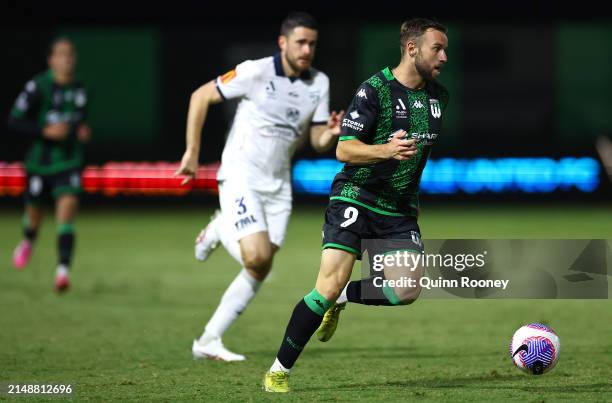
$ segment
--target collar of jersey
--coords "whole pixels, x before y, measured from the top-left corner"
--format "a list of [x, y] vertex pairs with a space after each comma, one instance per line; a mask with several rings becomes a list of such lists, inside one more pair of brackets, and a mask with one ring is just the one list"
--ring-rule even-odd
[[381, 72], [387, 80], [387, 81], [391, 81], [395, 83], [400, 87], [408, 91], [412, 92], [416, 92], [425, 91], [429, 85], [429, 81], [426, 81], [424, 86], [421, 88], [417, 89], [413, 89], [404, 85], [398, 80], [394, 76], [390, 67], [385, 67]]
[[[282, 77], [286, 77], [282, 66], [281, 55], [280, 51], [273, 56], [276, 75]], [[310, 80], [312, 77], [310, 70], [308, 70], [301, 73], [300, 77], [288, 77], [292, 83], [298, 79], [305, 80]]]

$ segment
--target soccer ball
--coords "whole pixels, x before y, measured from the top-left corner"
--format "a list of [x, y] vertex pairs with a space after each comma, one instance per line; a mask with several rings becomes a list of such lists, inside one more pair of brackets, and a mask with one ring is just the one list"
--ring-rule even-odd
[[540, 375], [549, 371], [555, 366], [558, 360], [560, 349], [560, 340], [558, 336], [552, 329], [545, 325], [538, 323], [533, 323], [521, 327], [513, 335], [510, 345], [510, 355], [515, 365], [520, 369], [528, 373], [536, 375]]

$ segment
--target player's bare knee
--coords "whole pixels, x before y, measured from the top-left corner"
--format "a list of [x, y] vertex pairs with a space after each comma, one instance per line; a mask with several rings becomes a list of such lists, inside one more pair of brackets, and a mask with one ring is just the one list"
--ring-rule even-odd
[[397, 287], [394, 289], [395, 293], [399, 299], [401, 305], [409, 305], [415, 302], [418, 298], [421, 292], [421, 288], [419, 285], [414, 287]]
[[269, 273], [271, 269], [271, 265], [266, 268], [255, 270], [249, 268], [245, 266], [246, 269], [249, 274], [255, 279], [260, 282], [263, 282]]
[[270, 268], [272, 260], [272, 255], [271, 251], [256, 250], [245, 251], [242, 255], [243, 262], [245, 267], [251, 271], [263, 274], [267, 274]]

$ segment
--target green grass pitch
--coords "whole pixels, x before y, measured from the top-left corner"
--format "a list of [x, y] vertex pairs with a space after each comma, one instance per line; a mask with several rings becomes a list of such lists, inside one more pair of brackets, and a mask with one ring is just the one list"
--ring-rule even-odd
[[[293, 370], [289, 397], [261, 393], [261, 378], [274, 358], [291, 311], [298, 300], [313, 288], [320, 257], [322, 208], [300, 208], [293, 214], [285, 244], [275, 261], [273, 273], [249, 308], [223, 338], [227, 347], [248, 357], [244, 364], [191, 360], [191, 341], [199, 336], [225, 288], [240, 268], [222, 248], [203, 264], [193, 259], [193, 239], [213, 211], [209, 208], [183, 208], [179, 204], [165, 208], [84, 208], [76, 224], [78, 238], [71, 292], [59, 297], [52, 290], [55, 261], [55, 225], [48, 215], [30, 266], [21, 273], [11, 268], [10, 255], [20, 236], [20, 210], [4, 206], [0, 211], [0, 383], [71, 383], [77, 400], [166, 401], [460, 401], [612, 401], [612, 304], [610, 300], [445, 300], [423, 299], [408, 307], [369, 307], [351, 304], [343, 313], [337, 333], [328, 344], [312, 339]], [[612, 238], [612, 208], [600, 206], [555, 206], [535, 207], [506, 205], [474, 208], [424, 207], [420, 224], [425, 238]], [[562, 348], [559, 364], [552, 372], [540, 377], [527, 376], [513, 366], [506, 350], [514, 329], [531, 321], [546, 321], [561, 336]], [[0, 400], [14, 398], [0, 393]]]

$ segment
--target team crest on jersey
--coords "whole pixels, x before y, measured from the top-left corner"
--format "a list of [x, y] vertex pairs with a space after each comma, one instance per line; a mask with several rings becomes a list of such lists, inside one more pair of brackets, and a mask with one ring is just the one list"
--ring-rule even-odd
[[220, 80], [222, 84], [226, 84], [236, 77], [237, 74], [235, 69], [233, 69], [224, 74], [220, 77]]
[[87, 98], [85, 92], [82, 90], [78, 90], [77, 92], [76, 90], [74, 101], [76, 106], [78, 107], [82, 107], [86, 104], [87, 100]]
[[309, 93], [309, 97], [311, 101], [313, 104], [317, 104], [319, 102], [320, 96], [319, 91], [310, 91]]
[[438, 99], [430, 99], [430, 107], [431, 113], [434, 118], [440, 118], [442, 113], [441, 114], [441, 109], [440, 104]]
[[297, 122], [299, 118], [300, 113], [298, 109], [290, 107], [291, 108], [287, 108], [286, 112], [286, 116], [289, 121], [293, 122]]

